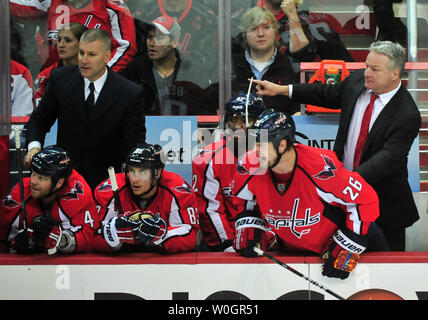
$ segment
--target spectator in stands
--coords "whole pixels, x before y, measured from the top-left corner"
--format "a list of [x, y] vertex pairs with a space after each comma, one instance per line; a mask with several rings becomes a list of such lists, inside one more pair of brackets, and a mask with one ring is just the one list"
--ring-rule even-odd
[[45, 92], [51, 70], [55, 68], [71, 65], [78, 65], [78, 53], [80, 36], [88, 29], [79, 23], [73, 22], [69, 25], [63, 26], [58, 32], [58, 39], [56, 45], [58, 53], [59, 61], [53, 64], [40, 72], [35, 81], [36, 89], [34, 93], [34, 99], [37, 105]]
[[115, 71], [117, 71], [125, 67], [128, 62], [131, 61], [136, 52], [135, 27], [133, 18], [129, 10], [122, 1], [98, 0], [57, 0], [35, 1], [10, 0], [10, 9], [13, 16], [20, 18], [37, 18], [47, 15], [47, 43], [49, 47], [47, 60], [44, 64], [43, 69], [58, 61], [58, 55], [55, 46], [58, 30], [63, 25], [73, 22], [78, 22], [90, 29], [95, 28], [99, 28], [104, 30], [109, 33], [112, 43], [112, 53], [108, 66]]
[[400, 44], [387, 41], [379, 41], [371, 44], [369, 53], [366, 60], [366, 69], [355, 71], [337, 86], [317, 83], [311, 84], [278, 85], [265, 81], [256, 81], [258, 94], [263, 96], [281, 94], [292, 97], [293, 101], [330, 108], [341, 108], [341, 115], [334, 150], [346, 169], [357, 171], [376, 191], [379, 197], [380, 209], [380, 216], [376, 221], [383, 232], [392, 251], [405, 251], [405, 230], [420, 218], [408, 181], [407, 157], [414, 140], [418, 134], [421, 123], [421, 115], [412, 97], [402, 83], [400, 78], [404, 70], [406, 55], [404, 48]]
[[[189, 59], [190, 62], [195, 59], [205, 65], [210, 71], [205, 74], [199, 71], [199, 66], [196, 62], [192, 67], [192, 72], [201, 79], [202, 84], [216, 82], [218, 73], [217, 26], [215, 13], [200, 1], [182, 0], [160, 0], [149, 3], [142, 2], [133, 5], [133, 14], [135, 19], [147, 22], [152, 21], [160, 16], [168, 16], [176, 19], [181, 28], [181, 36], [178, 42], [177, 48], [181, 55], [183, 60]], [[206, 88], [199, 85], [204, 89]]]
[[[148, 32], [147, 43], [148, 53], [137, 57], [131, 62], [127, 66], [121, 74], [130, 80], [144, 87], [145, 89], [146, 107], [145, 114], [156, 115], [174, 115], [203, 114], [208, 112], [200, 101], [204, 93], [201, 87], [200, 74], [204, 74], [204, 66], [202, 62], [198, 63], [196, 59], [189, 60], [189, 59], [182, 60], [177, 49], [181, 32], [180, 26], [175, 19], [169, 16], [161, 16], [152, 21], [151, 27]], [[198, 64], [199, 74], [193, 74], [191, 64]]]
[[233, 195], [232, 191], [234, 182], [234, 176], [237, 169], [237, 162], [243, 153], [247, 151], [248, 141], [242, 138], [247, 136], [247, 127], [246, 118], [248, 114], [248, 127], [251, 127], [257, 118], [264, 110], [263, 100], [255, 94], [250, 94], [248, 99], [246, 93], [239, 93], [226, 103], [224, 116], [221, 125], [225, 130], [225, 134], [220, 141], [209, 144], [192, 161], [193, 186], [198, 198], [199, 218], [203, 238], [199, 248], [200, 251], [218, 251], [233, 252], [232, 244], [235, 231], [234, 220], [231, 214], [231, 210]]
[[164, 170], [165, 158], [162, 148], [158, 145], [144, 144], [139, 144], [128, 155], [125, 166], [125, 172], [118, 173], [114, 176], [118, 186], [118, 193], [113, 192], [111, 179], [109, 179], [100, 184], [95, 191], [95, 198], [100, 208], [100, 216], [102, 228], [101, 235], [97, 237], [95, 245], [97, 250], [103, 252], [120, 251], [156, 251], [164, 253], [172, 253], [192, 251], [196, 248], [197, 233], [199, 229], [195, 194], [191, 186], [178, 174]]
[[57, 143], [68, 150], [73, 158], [75, 168], [86, 180], [93, 189], [108, 176], [107, 167], [114, 166], [116, 170], [120, 170], [122, 163], [131, 149], [139, 141], [145, 141], [144, 93], [142, 88], [121, 76], [107, 67], [111, 52], [111, 41], [108, 33], [101, 29], [87, 29], [80, 38], [79, 49], [78, 66], [69, 66], [52, 70], [46, 92], [39, 104], [32, 114], [27, 125], [27, 140], [28, 150], [26, 161], [28, 166], [33, 155], [40, 150], [46, 134], [58, 118]]
[[407, 27], [403, 23], [400, 18], [395, 18], [393, 8], [393, 3], [401, 3], [403, 0], [373, 0], [373, 10], [378, 30], [377, 40], [382, 41], [388, 40], [394, 42], [399, 42], [402, 46], [407, 47]]
[[91, 189], [81, 175], [73, 169], [71, 160], [67, 152], [58, 146], [49, 146], [35, 155], [31, 162], [31, 176], [23, 179], [26, 215], [24, 220], [21, 198], [20, 185], [16, 184], [9, 195], [4, 197], [0, 209], [0, 242], [8, 242], [11, 253], [31, 254], [36, 253], [47, 253], [52, 254], [58, 251], [62, 253], [87, 252], [92, 250], [95, 231], [98, 229], [99, 219]]
[[[268, 80], [279, 84], [299, 82], [299, 73], [295, 72], [292, 67], [289, 56], [285, 54], [280, 53], [277, 46], [278, 28], [275, 16], [268, 10], [264, 8], [253, 7], [242, 16], [241, 23], [241, 29], [243, 32], [243, 47], [245, 47], [245, 52], [237, 54], [233, 56], [233, 91], [237, 92], [241, 91], [246, 92], [248, 87], [248, 83], [247, 79], [251, 78]], [[265, 97], [264, 102], [266, 107], [293, 114], [299, 111], [299, 105], [291, 101], [288, 97], [280, 96], [274, 97]]]
[[[30, 116], [34, 109], [33, 88], [33, 82], [31, 74], [27, 67], [13, 60], [10, 60], [10, 68], [11, 100], [11, 117], [23, 117]], [[10, 146], [13, 150], [16, 147], [15, 142], [15, 133], [14, 128], [18, 127], [21, 131], [25, 125], [12, 124], [11, 132], [9, 136]], [[16, 171], [18, 167], [17, 156], [13, 151], [10, 155], [10, 168], [12, 171]], [[10, 177], [10, 183], [9, 187], [17, 182], [16, 174]], [[20, 138], [22, 146], [26, 142], [23, 133]]]
[[[337, 33], [331, 26], [326, 15], [309, 13], [308, 11], [298, 10], [296, 6], [295, 0], [253, 0], [253, 5], [255, 4], [259, 7], [266, 8], [274, 14], [279, 25], [278, 48], [281, 53], [287, 53], [293, 57], [297, 62], [303, 62], [312, 61], [318, 58], [322, 60], [325, 59], [336, 59], [351, 62], [354, 60]], [[235, 44], [240, 41], [235, 39]], [[240, 49], [235, 45], [235, 50]], [[235, 18], [240, 16], [236, 14]], [[297, 71], [297, 63], [295, 67]]]

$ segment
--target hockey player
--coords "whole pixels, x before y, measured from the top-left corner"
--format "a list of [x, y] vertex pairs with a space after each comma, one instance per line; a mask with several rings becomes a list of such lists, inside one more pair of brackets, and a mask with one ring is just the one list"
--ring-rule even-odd
[[51, 255], [57, 251], [64, 253], [87, 252], [92, 250], [92, 245], [95, 232], [98, 228], [99, 219], [91, 189], [81, 175], [72, 168], [71, 161], [66, 151], [57, 146], [49, 146], [42, 150], [33, 157], [31, 164], [31, 176], [23, 180], [24, 187], [26, 220], [24, 224], [19, 184], [15, 185], [10, 194], [4, 197], [0, 209], [0, 241], [8, 241], [11, 253], [22, 253], [26, 254], [47, 252]]
[[[314, 252], [321, 255], [325, 262], [323, 266], [323, 275], [345, 279], [357, 264], [360, 255], [368, 245], [366, 237], [369, 226], [379, 215], [379, 206], [377, 194], [371, 186], [366, 183], [358, 173], [346, 170], [333, 151], [315, 148], [295, 143], [295, 125], [291, 116], [283, 113], [267, 110], [260, 115], [253, 127], [252, 131], [256, 136], [256, 149], [255, 154], [259, 160], [259, 166], [250, 168], [243, 164], [246, 158], [240, 159], [233, 189], [234, 197], [236, 228], [237, 232], [234, 241], [234, 249], [245, 256], [257, 256], [252, 247], [258, 243], [265, 249], [266, 230], [272, 230], [285, 249], [307, 252]], [[329, 210], [329, 205], [341, 207], [342, 218], [336, 210]], [[255, 156], [250, 152], [245, 157]]]
[[220, 141], [207, 145], [192, 162], [193, 176], [193, 186], [198, 197], [200, 212], [200, 224], [204, 239], [199, 250], [218, 251], [234, 251], [232, 246], [234, 231], [234, 221], [230, 211], [233, 196], [232, 192], [234, 175], [237, 167], [237, 159], [242, 153], [247, 151], [246, 139], [242, 140], [242, 144], [227, 131], [233, 131], [241, 130], [246, 138], [246, 105], [248, 101], [248, 127], [252, 126], [254, 122], [264, 109], [263, 99], [254, 94], [249, 94], [248, 100], [245, 93], [240, 93], [226, 103], [222, 124], [227, 133]]
[[[99, 251], [106, 252], [119, 250], [156, 251], [171, 253], [190, 251], [194, 249], [196, 244], [196, 235], [199, 229], [195, 195], [192, 189], [183, 178], [175, 173], [164, 170], [163, 151], [159, 145], [142, 144], [135, 147], [128, 157], [123, 172], [115, 175], [118, 187], [118, 193], [113, 192], [111, 179], [109, 179], [100, 184], [95, 191], [95, 198], [100, 207], [99, 213], [102, 224], [102, 229], [96, 240], [96, 246]], [[126, 243], [134, 246], [122, 246]]]
[[44, 1], [34, 0], [25, 1], [21, 0], [10, 0], [10, 9], [13, 16], [26, 19], [43, 17], [47, 15], [47, 32], [46, 39], [48, 46], [48, 60], [43, 62], [45, 68], [58, 61], [58, 53], [55, 46], [57, 38], [58, 31], [62, 26], [76, 21], [90, 29], [100, 28], [108, 32], [112, 40], [112, 54], [108, 66], [117, 72], [126, 66], [127, 63], [131, 61], [137, 50], [134, 21], [132, 16], [128, 9], [122, 0], [48, 0]]

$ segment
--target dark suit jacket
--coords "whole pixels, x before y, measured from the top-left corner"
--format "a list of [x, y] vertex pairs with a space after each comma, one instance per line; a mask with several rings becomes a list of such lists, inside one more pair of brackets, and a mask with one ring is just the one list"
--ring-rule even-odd
[[131, 82], [109, 69], [106, 81], [99, 95], [91, 115], [87, 118], [84, 94], [84, 81], [77, 66], [71, 66], [52, 70], [46, 92], [39, 105], [32, 114], [27, 126], [27, 144], [32, 141], [38, 141], [43, 144], [46, 134], [54, 123], [58, 119], [57, 143], [70, 153], [75, 169], [82, 174], [92, 189], [108, 176], [107, 168], [111, 165], [115, 167], [116, 172], [120, 172], [121, 166], [132, 147], [138, 143], [145, 141], [145, 121], [143, 101], [142, 96], [143, 92], [141, 87]]
[[[408, 153], [414, 140], [418, 134], [421, 123], [420, 113], [415, 103], [406, 88], [402, 85], [387, 105], [383, 109], [374, 123], [370, 131], [362, 153], [360, 164], [356, 170], [376, 191], [379, 197], [380, 205], [380, 215], [377, 222], [384, 231], [391, 231], [398, 230], [411, 225], [420, 218], [418, 213], [408, 181], [407, 159]], [[357, 99], [364, 90], [364, 70], [359, 70], [354, 72], [338, 85], [312, 84], [299, 84], [293, 85], [293, 100], [304, 103], [330, 108], [341, 108], [340, 122], [334, 147], [339, 159], [343, 161], [344, 149], [351, 119]]]

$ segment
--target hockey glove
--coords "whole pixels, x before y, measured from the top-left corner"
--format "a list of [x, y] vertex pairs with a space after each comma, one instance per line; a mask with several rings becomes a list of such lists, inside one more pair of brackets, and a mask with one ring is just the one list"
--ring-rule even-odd
[[346, 279], [355, 267], [359, 260], [360, 254], [367, 248], [367, 241], [365, 237], [357, 234], [347, 229], [339, 230], [333, 235], [333, 240], [329, 246], [328, 250], [320, 257], [325, 261], [322, 273], [324, 276], [337, 278]]
[[14, 239], [12, 241], [10, 247], [10, 253], [15, 254], [15, 253], [22, 254], [32, 254], [36, 253], [36, 250], [35, 243], [32, 236], [32, 231], [31, 229], [25, 233], [24, 229], [20, 229]]
[[105, 225], [103, 231], [105, 240], [106, 240], [110, 247], [115, 248], [121, 245], [121, 243], [126, 243], [133, 244], [137, 243], [137, 232], [140, 226], [141, 222], [141, 218], [142, 212], [139, 210], [135, 211], [128, 211], [118, 216], [111, 218]]
[[154, 216], [149, 213], [146, 213], [145, 218], [142, 219], [141, 224], [138, 231], [138, 239], [142, 241], [147, 245], [152, 244], [156, 245], [160, 245], [163, 241], [166, 235], [167, 231], [167, 225], [165, 221], [157, 214]]
[[246, 257], [255, 257], [259, 255], [253, 250], [254, 246], [258, 246], [260, 249], [265, 250], [269, 249], [276, 240], [275, 234], [267, 229], [266, 223], [256, 212], [244, 212], [236, 216], [235, 223], [236, 233], [233, 244], [234, 249], [242, 255]]
[[32, 231], [32, 236], [34, 240], [36, 247], [40, 249], [43, 252], [47, 252], [48, 254], [52, 254], [56, 253], [62, 236], [62, 230], [57, 221], [51, 218], [41, 215], [34, 217], [31, 225]]

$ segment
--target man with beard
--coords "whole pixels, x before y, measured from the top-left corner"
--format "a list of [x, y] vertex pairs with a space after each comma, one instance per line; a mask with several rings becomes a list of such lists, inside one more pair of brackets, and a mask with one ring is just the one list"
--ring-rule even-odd
[[[347, 278], [356, 265], [362, 252], [367, 248], [388, 248], [383, 246], [385, 242], [381, 234], [375, 238], [368, 238], [369, 227], [376, 228], [373, 223], [379, 215], [379, 202], [376, 192], [358, 173], [346, 170], [333, 151], [315, 148], [297, 143], [295, 139], [296, 134], [294, 121], [290, 115], [272, 110], [266, 110], [257, 119], [250, 133], [256, 136], [256, 150], [248, 153], [240, 159], [234, 185], [233, 212], [235, 218], [236, 235], [234, 239], [234, 249], [246, 257], [257, 256], [253, 246], [260, 246], [264, 250], [268, 250], [268, 245], [272, 242], [271, 235], [274, 231], [281, 250], [290, 250], [294, 252], [311, 252], [319, 254], [325, 260], [322, 275], [343, 279]], [[259, 166], [248, 166], [249, 159], [255, 156], [259, 159]], [[329, 205], [337, 207], [341, 210], [331, 210]]]
[[232, 191], [234, 175], [237, 169], [237, 160], [247, 149], [247, 129], [251, 127], [257, 117], [264, 109], [263, 99], [251, 93], [248, 98], [245, 93], [240, 93], [229, 101], [226, 105], [222, 125], [225, 130], [225, 134], [220, 141], [208, 144], [192, 162], [193, 176], [193, 186], [198, 198], [200, 214], [200, 224], [203, 236], [200, 248], [201, 251], [233, 251], [232, 244], [234, 229], [234, 222], [230, 212], [232, 204], [233, 195]]
[[8, 243], [12, 253], [19, 253], [28, 254], [45, 252], [52, 254], [58, 251], [62, 253], [87, 252], [92, 251], [94, 235], [99, 225], [98, 213], [92, 195], [92, 191], [82, 176], [73, 169], [71, 160], [67, 152], [58, 146], [49, 146], [42, 150], [33, 157], [31, 163], [31, 176], [23, 179], [26, 219], [24, 220], [21, 198], [20, 185], [16, 184], [9, 195], [4, 197], [0, 211], [0, 240]]

